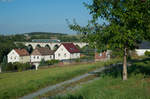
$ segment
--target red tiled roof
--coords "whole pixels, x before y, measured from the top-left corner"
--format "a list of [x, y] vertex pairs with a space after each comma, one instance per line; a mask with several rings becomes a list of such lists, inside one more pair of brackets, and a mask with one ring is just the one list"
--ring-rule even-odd
[[13, 49], [21, 56], [29, 56], [29, 54], [26, 49]]
[[62, 43], [63, 46], [71, 53], [79, 53], [81, 51], [72, 43]]

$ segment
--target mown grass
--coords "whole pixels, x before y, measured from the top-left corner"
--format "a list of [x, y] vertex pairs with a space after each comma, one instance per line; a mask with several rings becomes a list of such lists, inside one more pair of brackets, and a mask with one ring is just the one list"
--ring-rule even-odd
[[138, 60], [132, 60], [133, 63], [131, 67], [128, 67], [128, 73], [129, 78], [127, 81], [123, 81], [121, 77], [122, 77], [122, 72], [121, 74], [122, 69], [119, 65], [118, 68], [113, 68], [104, 72], [103, 74], [100, 74], [101, 78], [100, 76], [99, 80], [93, 82], [82, 86], [82, 88], [77, 90], [74, 92], [69, 93], [65, 96], [59, 96], [55, 98], [58, 99], [150, 99], [150, 59], [146, 58], [148, 59]]
[[112, 61], [102, 62], [94, 63], [90, 64], [86, 64], [71, 66], [62, 67], [58, 67], [46, 69], [42, 69], [35, 71], [15, 72], [17, 73], [4, 73], [0, 74], [0, 99], [14, 99], [19, 97], [37, 90], [41, 88], [61, 82], [72, 78], [73, 77], [83, 74], [97, 68], [101, 67], [105, 65], [107, 65], [118, 62], [118, 60], [110, 60]]

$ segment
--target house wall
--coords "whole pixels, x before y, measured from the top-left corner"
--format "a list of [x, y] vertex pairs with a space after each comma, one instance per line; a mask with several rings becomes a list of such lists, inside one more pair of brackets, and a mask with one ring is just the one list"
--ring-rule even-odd
[[81, 58], [80, 57], [80, 53], [71, 53], [71, 59]]
[[138, 56], [143, 56], [146, 51], [150, 51], [150, 49], [137, 49], [135, 50]]
[[30, 56], [21, 56], [19, 60], [19, 62], [24, 63], [30, 62]]
[[30, 61], [33, 62], [40, 62], [41, 60], [41, 56], [39, 55], [31, 55], [30, 57]]
[[54, 59], [53, 58], [53, 55], [44, 55], [46, 56], [41, 56], [41, 60], [44, 59], [45, 61], [50, 60]]
[[8, 63], [13, 62], [11, 63], [18, 62], [19, 62], [20, 57], [16, 51], [14, 50], [13, 50], [7, 55], [7, 59]]
[[43, 58], [45, 61], [54, 59], [54, 56], [52, 55], [47, 55], [43, 56], [39, 55], [31, 55], [30, 58], [31, 58], [31, 62], [40, 62]]
[[71, 57], [71, 55], [63, 45], [61, 45], [56, 51], [54, 54], [55, 54], [55, 59], [58, 60], [64, 60], [72, 58]]
[[56, 50], [55, 55], [55, 59], [58, 60], [62, 60], [73, 59], [80, 58], [80, 53], [69, 53], [67, 49], [62, 45]]

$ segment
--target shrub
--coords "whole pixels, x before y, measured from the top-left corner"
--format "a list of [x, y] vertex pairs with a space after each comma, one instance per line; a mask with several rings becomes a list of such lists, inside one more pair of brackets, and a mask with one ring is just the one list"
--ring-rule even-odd
[[89, 56], [83, 56], [79, 59], [93, 59], [95, 57]]
[[59, 63], [59, 60], [50, 60], [46, 61], [48, 65], [51, 65]]
[[7, 57], [5, 55], [2, 62], [0, 65], [2, 71], [6, 71], [7, 59]]
[[150, 51], [147, 51], [143, 54], [145, 54], [145, 56], [150, 56]]
[[59, 63], [59, 60], [53, 60], [55, 59], [46, 61], [42, 59], [40, 63], [40, 66], [51, 65]]
[[49, 65], [52, 65], [54, 63], [50, 60], [49, 60], [45, 62]]
[[47, 65], [45, 60], [43, 58], [40, 62], [40, 65], [38, 66], [42, 66]]
[[111, 55], [112, 58], [119, 58], [123, 57], [123, 51], [122, 51], [119, 49], [115, 50], [112, 50]]
[[75, 62], [80, 62], [81, 60], [82, 59], [79, 58], [75, 59]]
[[31, 67], [31, 64], [27, 63], [22, 63], [17, 62], [13, 63], [8, 63], [6, 66], [6, 71], [22, 71], [26, 70], [31, 69], [32, 65]]

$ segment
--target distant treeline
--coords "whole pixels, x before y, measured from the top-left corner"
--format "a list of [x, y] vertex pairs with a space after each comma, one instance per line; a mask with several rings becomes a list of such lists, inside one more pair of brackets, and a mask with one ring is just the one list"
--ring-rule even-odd
[[30, 33], [25, 33], [26, 37], [27, 35], [29, 39], [27, 40], [30, 41], [33, 39], [58, 39], [63, 42], [79, 42], [80, 41], [80, 37], [76, 35], [70, 35], [62, 33], [58, 33], [44, 32], [34, 32]]
[[21, 44], [17, 44], [17, 45], [13, 43], [16, 41], [27, 41], [25, 37], [22, 35], [10, 35], [8, 36], [0, 35], [0, 64], [4, 59], [4, 55], [6, 59], [8, 53], [14, 48], [22, 48], [25, 46]]
[[62, 33], [58, 33], [46, 32], [33, 32], [29, 33], [25, 33], [23, 34], [32, 35], [53, 35], [51, 36], [58, 35], [67, 35], [69, 34]]

